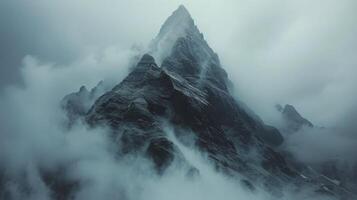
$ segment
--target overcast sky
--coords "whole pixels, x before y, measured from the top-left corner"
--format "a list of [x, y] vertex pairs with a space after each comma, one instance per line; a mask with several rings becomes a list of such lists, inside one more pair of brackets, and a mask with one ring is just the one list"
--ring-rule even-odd
[[348, 120], [355, 114], [357, 98], [356, 86], [357, 44], [357, 0], [301, 0], [295, 1], [273, 0], [262, 1], [254, 0], [249, 1], [237, 0], [197, 0], [193, 1], [163, 0], [103, 0], [99, 1], [75, 0], [50, 1], [44, 0], [29, 1], [23, 0], [1, 0], [0, 5], [0, 82], [1, 88], [9, 84], [18, 84], [23, 82], [20, 71], [25, 56], [30, 55], [44, 62], [48, 62], [63, 67], [77, 62], [90, 54], [101, 52], [108, 48], [128, 49], [134, 45], [146, 45], [156, 35], [165, 19], [182, 3], [186, 6], [209, 43], [220, 56], [223, 66], [228, 72], [236, 87], [237, 96], [264, 117], [274, 103], [292, 103], [311, 121], [324, 126], [335, 122]]

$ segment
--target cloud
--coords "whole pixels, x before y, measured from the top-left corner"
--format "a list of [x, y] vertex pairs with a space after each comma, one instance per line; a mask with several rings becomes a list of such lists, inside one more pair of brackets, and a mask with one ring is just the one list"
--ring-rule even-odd
[[231, 14], [230, 18], [236, 18], [236, 26], [223, 27], [222, 23], [213, 23], [218, 25], [217, 30], [227, 30], [226, 37], [222, 37], [218, 35], [211, 40], [222, 59], [224, 65], [237, 88], [238, 96], [261, 115], [265, 115], [271, 106], [280, 102], [294, 104], [309, 119], [321, 125], [336, 125], [339, 118], [356, 106], [357, 95], [353, 91], [357, 81], [355, 77], [357, 60], [354, 55], [356, 39], [353, 35], [357, 34], [357, 26], [352, 22], [356, 15], [354, 11], [357, 5], [354, 1], [345, 1], [337, 2], [333, 1], [321, 2], [294, 1], [288, 3], [280, 1], [271, 1], [265, 4], [256, 1], [252, 1], [237, 8], [235, 16]]
[[[75, 2], [67, 0], [50, 2], [43, 0], [32, 2], [20, 0], [5, 0], [0, 2], [0, 21], [2, 25], [0, 29], [0, 40], [2, 44], [0, 48], [0, 86], [7, 84], [19, 83], [21, 81], [20, 68], [22, 58], [27, 55], [34, 55], [46, 62], [54, 62], [63, 65], [68, 65], [79, 58], [84, 57], [97, 51], [102, 51], [111, 46], [123, 49], [129, 49], [133, 44], [147, 43], [154, 37], [164, 19], [175, 8], [165, 9], [165, 1], [161, 0], [152, 2], [136, 0], [132, 1], [115, 1], [111, 0], [97, 1], [90, 1], [80, 0]], [[148, 7], [162, 8], [155, 12], [147, 12]], [[163, 14], [159, 10], [166, 10]], [[158, 7], [161, 3], [163, 3], [162, 7]]]
[[[198, 150], [181, 144], [175, 137], [171, 129], [167, 129], [168, 138], [175, 142], [187, 159], [199, 169], [201, 176], [194, 178], [187, 178], [185, 170], [173, 164], [163, 176], [158, 176], [153, 169], [151, 163], [145, 158], [131, 156], [123, 157], [117, 157], [117, 147], [105, 128], [90, 129], [83, 124], [79, 123], [70, 130], [65, 129], [60, 125], [64, 115], [59, 108], [59, 101], [68, 91], [81, 84], [94, 85], [101, 79], [109, 77], [119, 80], [124, 77], [126, 72], [125, 67], [130, 61], [131, 53], [124, 51], [120, 51], [113, 55], [113, 51], [109, 51], [97, 60], [98, 56], [91, 56], [68, 65], [60, 67], [55, 64], [44, 63], [35, 58], [28, 56], [24, 59], [22, 71], [25, 87], [15, 86], [8, 88], [0, 98], [1, 102], [0, 106], [2, 123], [0, 134], [0, 154], [2, 175], [10, 179], [2, 189], [7, 191], [7, 199], [54, 199], [54, 194], [46, 179], [46, 174], [55, 173], [60, 180], [80, 184], [69, 194], [75, 199], [79, 200], [86, 199], [157, 199], [217, 199], [223, 196], [228, 200], [237, 198], [261, 200], [274, 199], [269, 193], [258, 187], [254, 192], [245, 189], [239, 181], [217, 172], [212, 164]], [[112, 65], [112, 58], [121, 58], [122, 67], [118, 68]], [[285, 195], [290, 199], [295, 199], [294, 195], [288, 189]], [[305, 196], [311, 197], [307, 190]], [[119, 64], [116, 59], [114, 63]]]
[[347, 162], [353, 165], [357, 162], [354, 155], [356, 151], [357, 144], [357, 140], [354, 135], [351, 136], [349, 132], [345, 132], [343, 129], [334, 128], [336, 129], [316, 128], [306, 128], [285, 138], [287, 139], [285, 144], [286, 148], [290, 150], [299, 160], [309, 164], [318, 164], [336, 160], [340, 162]]
[[13, 163], [13, 168], [22, 167], [32, 160], [41, 161], [42, 157], [51, 158], [51, 153], [56, 154], [57, 150], [63, 143], [65, 139], [59, 123], [65, 117], [59, 108], [59, 104], [62, 98], [67, 94], [78, 89], [80, 85], [95, 86], [100, 80], [115, 81], [123, 79], [128, 72], [128, 68], [134, 53], [129, 50], [109, 49], [98, 55], [91, 55], [81, 60], [79, 60], [67, 66], [61, 66], [51, 63], [43, 63], [37, 59], [31, 56], [25, 57], [23, 61], [24, 66], [21, 70], [22, 75], [25, 86], [13, 86], [6, 88], [0, 99], [0, 113], [1, 124], [0, 128], [1, 146], [2, 150], [0, 154], [8, 159], [12, 160], [9, 164]]

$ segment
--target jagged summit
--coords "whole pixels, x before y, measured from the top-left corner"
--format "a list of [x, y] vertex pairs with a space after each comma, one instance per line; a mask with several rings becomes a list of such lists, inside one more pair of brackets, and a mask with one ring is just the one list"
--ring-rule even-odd
[[295, 108], [294, 106], [287, 104], [284, 108], [282, 112], [283, 114], [284, 115], [291, 120], [296, 122], [297, 123], [311, 127], [313, 127], [313, 124], [306, 119], [301, 116]]
[[[205, 43], [203, 38], [203, 34], [199, 30], [195, 24], [190, 14], [186, 8], [182, 4], [179, 8], [174, 11], [171, 16], [166, 19], [161, 28], [158, 34], [152, 42], [150, 46], [150, 53], [155, 57], [159, 64], [163, 63], [163, 59], [170, 55], [171, 51], [177, 42], [181, 38], [189, 38], [195, 41], [200, 41], [200, 43]], [[206, 43], [205, 48], [212, 52]]]
[[[178, 9], [173, 12], [171, 16], [167, 18], [167, 19], [162, 26], [159, 33], [158, 37], [163, 37], [168, 34], [179, 36], [177, 37], [184, 36], [191, 29], [195, 29], [195, 31], [199, 31], [198, 30], [195, 26], [194, 22], [190, 14], [186, 8], [182, 5], [181, 4]], [[177, 34], [173, 34], [174, 31]]]
[[185, 16], [189, 18], [191, 18], [191, 16], [189, 12], [185, 6], [181, 4], [178, 8], [174, 11], [172, 16], [176, 15], [177, 16]]
[[285, 121], [286, 125], [285, 130], [283, 131], [290, 132], [294, 132], [298, 131], [303, 127], [314, 127], [314, 125], [308, 120], [301, 116], [299, 112], [296, 110], [294, 106], [287, 104], [283, 107], [282, 106], [278, 104], [279, 105], [276, 105], [277, 110], [281, 113], [284, 121]]
[[175, 11], [179, 11], [189, 13], [185, 6], [182, 4], [180, 5], [179, 5], [178, 9]]
[[155, 58], [159, 66], [160, 66], [172, 74], [177, 74], [191, 83], [195, 85], [206, 85], [202, 82], [208, 82], [225, 91], [228, 89], [227, 82], [229, 82], [227, 74], [223, 68], [221, 67], [219, 59], [217, 55], [211, 48], [205, 40], [202, 33], [199, 30], [187, 9], [181, 5], [164, 23], [157, 36], [152, 42], [149, 53]]

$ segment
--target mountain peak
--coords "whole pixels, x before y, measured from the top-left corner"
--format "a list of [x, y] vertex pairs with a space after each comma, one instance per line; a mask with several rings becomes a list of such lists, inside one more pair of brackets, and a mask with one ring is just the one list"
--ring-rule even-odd
[[286, 104], [283, 110], [284, 113], [294, 115], [301, 117], [300, 115], [295, 108], [295, 107], [289, 104]]
[[196, 26], [190, 14], [182, 4], [173, 12], [171, 16], [167, 18], [160, 30], [158, 35], [152, 42], [150, 48], [150, 54], [154, 56], [160, 66], [164, 69], [179, 75], [193, 83], [201, 82], [207, 80], [214, 83], [218, 87], [224, 90], [227, 90], [227, 73], [221, 68], [219, 59], [216, 53], [211, 48], [205, 40], [203, 35]]
[[181, 16], [185, 15], [183, 16], [189, 16], [190, 18], [190, 14], [189, 12], [184, 5], [181, 4], [174, 12], [174, 14], [181, 15]]
[[293, 105], [286, 104], [283, 108], [281, 105], [277, 105], [276, 107], [279, 112], [281, 112], [284, 119], [287, 123], [287, 130], [295, 132], [299, 130], [304, 126], [309, 127], [313, 127], [313, 124], [308, 120], [301, 116], [299, 112], [297, 111]]
[[195, 27], [194, 22], [190, 14], [186, 8], [182, 5], [180, 5], [164, 23], [160, 30], [159, 36], [162, 35], [166, 34], [169, 32], [174, 31], [178, 34], [184, 34], [188, 29], [193, 28]]
[[200, 31], [197, 28], [188, 10], [181, 4], [166, 20], [160, 29], [159, 33], [156, 37], [152, 42], [151, 47], [155, 58], [160, 62], [165, 58], [178, 38], [185, 37], [188, 35], [200, 35]]

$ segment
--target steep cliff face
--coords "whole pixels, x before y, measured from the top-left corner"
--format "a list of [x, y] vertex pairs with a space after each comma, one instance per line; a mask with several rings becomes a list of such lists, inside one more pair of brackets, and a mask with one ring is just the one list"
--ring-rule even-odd
[[[247, 114], [234, 99], [230, 93], [227, 84], [229, 80], [227, 74], [220, 64], [219, 58], [208, 45], [194, 23], [186, 9], [181, 6], [165, 23], [158, 36], [153, 42], [152, 54], [163, 59], [160, 67], [149, 53], [145, 55], [129, 75], [119, 84], [98, 99], [87, 114], [86, 118], [89, 124], [94, 125], [102, 124], [109, 125], [118, 141], [122, 153], [136, 152], [142, 152], [149, 156], [161, 171], [176, 158], [182, 158], [180, 152], [170, 140], [165, 132], [165, 122], [174, 127], [175, 133], [178, 138], [188, 134], [195, 139], [196, 146], [208, 154], [210, 159], [214, 161], [219, 169], [231, 173], [243, 173], [250, 179], [267, 176], [256, 168], [275, 174], [282, 174], [286, 177], [295, 177], [296, 173], [287, 166], [282, 156], [274, 151], [271, 147], [279, 145], [283, 140], [279, 132], [274, 128], [266, 125]], [[156, 48], [169, 47], [165, 49], [166, 57], [159, 56]], [[253, 149], [259, 151], [258, 156], [253, 159], [247, 155]], [[255, 168], [248, 166], [254, 164]]]

